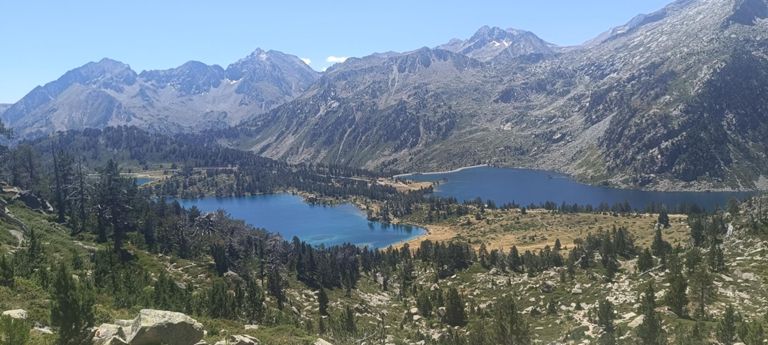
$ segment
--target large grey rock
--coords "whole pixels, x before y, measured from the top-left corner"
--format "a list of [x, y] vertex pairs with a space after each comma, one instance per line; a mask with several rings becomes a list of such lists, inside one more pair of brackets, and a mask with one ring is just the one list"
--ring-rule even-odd
[[155, 345], [159, 344], [170, 345], [193, 345], [203, 338], [203, 325], [183, 313], [146, 309], [139, 311], [139, 314], [133, 322], [130, 333], [127, 338], [130, 345]]
[[628, 327], [633, 329], [638, 327], [643, 323], [644, 319], [644, 315], [639, 315], [633, 320], [627, 324]]
[[50, 203], [41, 197], [29, 191], [23, 191], [16, 196], [15, 199], [20, 201], [24, 204], [31, 209], [38, 211], [49, 213], [53, 212], [53, 208]]
[[93, 345], [107, 345], [128, 344], [125, 340], [126, 336], [123, 327], [119, 325], [115, 324], [108, 324], [106, 323], [101, 325], [95, 330], [93, 340]]
[[246, 335], [232, 335], [223, 340], [218, 342], [214, 345], [259, 345], [260, 341], [256, 338]]
[[321, 338], [319, 338], [312, 344], [315, 345], [334, 345], [329, 342]]
[[26, 320], [28, 317], [28, 313], [26, 310], [20, 309], [16, 309], [14, 310], [9, 310], [2, 312], [2, 316], [6, 316], [17, 320]]

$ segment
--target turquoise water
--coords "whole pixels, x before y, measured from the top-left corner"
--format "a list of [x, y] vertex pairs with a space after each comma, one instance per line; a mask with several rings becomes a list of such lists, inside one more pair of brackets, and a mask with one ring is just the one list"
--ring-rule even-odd
[[394, 225], [377, 222], [368, 221], [364, 213], [352, 204], [344, 204], [332, 206], [312, 205], [307, 203], [299, 196], [288, 194], [275, 194], [246, 197], [216, 198], [212, 197], [198, 199], [178, 200], [183, 207], [197, 206], [203, 212], [211, 212], [221, 209], [227, 211], [234, 219], [241, 219], [256, 227], [280, 234], [287, 240], [291, 240], [294, 235], [313, 245], [333, 245], [346, 243], [377, 248], [385, 248], [398, 242], [410, 239], [425, 233], [424, 229], [418, 227], [403, 225]]
[[488, 167], [475, 167], [454, 172], [406, 175], [401, 178], [419, 181], [440, 181], [434, 195], [446, 197], [454, 197], [461, 201], [470, 200], [479, 197], [485, 200], [492, 200], [500, 205], [514, 202], [524, 206], [532, 203], [538, 205], [547, 201], [562, 203], [598, 206], [602, 202], [613, 204], [627, 201], [634, 209], [642, 209], [651, 203], [662, 204], [670, 208], [674, 208], [682, 204], [694, 203], [709, 210], [726, 205], [730, 198], [742, 199], [752, 194], [748, 192], [660, 192], [620, 189], [588, 185], [577, 182], [562, 174], [536, 170]]

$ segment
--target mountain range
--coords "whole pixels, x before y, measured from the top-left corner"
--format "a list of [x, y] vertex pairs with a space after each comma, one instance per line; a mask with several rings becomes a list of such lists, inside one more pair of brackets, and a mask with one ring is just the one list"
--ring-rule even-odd
[[1, 119], [23, 135], [39, 135], [57, 130], [114, 125], [134, 125], [154, 130], [177, 131], [202, 131], [220, 143], [292, 162], [320, 162], [381, 169], [432, 170], [482, 163], [549, 169], [565, 172], [591, 183], [664, 190], [681, 189], [768, 189], [768, 6], [764, 0], [679, 0], [656, 12], [639, 16], [577, 47], [557, 47], [526, 31], [483, 27], [467, 40], [455, 39], [443, 45], [401, 53], [380, 53], [336, 64], [323, 73], [316, 73], [294, 56], [261, 50], [226, 68], [191, 62], [172, 70], [135, 73], [127, 65], [109, 60], [87, 64], [32, 92], [3, 112]]
[[108, 59], [89, 63], [68, 72], [57, 80], [36, 88], [2, 113], [2, 119], [20, 135], [28, 137], [62, 130], [123, 125], [131, 125], [161, 131], [181, 132], [231, 126], [250, 116], [268, 111], [300, 94], [320, 76], [297, 57], [279, 52], [258, 50], [225, 68], [194, 61], [190, 61], [177, 68], [136, 73], [126, 64]]

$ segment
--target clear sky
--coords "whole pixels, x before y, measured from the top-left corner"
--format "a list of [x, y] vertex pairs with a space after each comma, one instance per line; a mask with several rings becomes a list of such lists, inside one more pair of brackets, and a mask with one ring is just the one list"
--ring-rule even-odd
[[136, 71], [172, 68], [192, 59], [225, 67], [259, 47], [283, 51], [310, 60], [313, 68], [321, 70], [331, 64], [329, 57], [364, 56], [374, 52], [405, 51], [442, 44], [452, 38], [467, 38], [483, 25], [530, 30], [546, 40], [561, 45], [579, 44], [614, 26], [621, 25], [637, 14], [651, 12], [664, 6], [669, 0], [495, 0], [452, 1], [448, 0], [331, 0], [323, 1], [249, 0], [213, 1], [191, 0], [46, 0], [0, 0], [0, 103], [15, 102], [36, 86], [56, 79], [66, 71], [88, 62], [108, 57], [127, 63]]

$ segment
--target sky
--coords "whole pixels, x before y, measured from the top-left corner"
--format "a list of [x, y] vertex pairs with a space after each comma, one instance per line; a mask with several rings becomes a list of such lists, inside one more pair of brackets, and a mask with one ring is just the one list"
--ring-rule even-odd
[[191, 60], [226, 66], [249, 54], [257, 48], [279, 50], [302, 58], [318, 71], [347, 57], [360, 57], [376, 52], [414, 50], [425, 46], [434, 47], [455, 38], [468, 38], [483, 25], [529, 30], [548, 41], [560, 45], [577, 45], [611, 28], [625, 23], [637, 14], [653, 12], [667, 4], [671, 0], [535, 0], [502, 1], [476, 0], [471, 1], [431, 0], [363, 0], [287, 1], [229, 0], [213, 1], [191, 0], [23, 0], [0, 0], [0, 103], [14, 103], [36, 86], [55, 80], [67, 71], [92, 61], [107, 57], [127, 63], [136, 71], [173, 68]]

